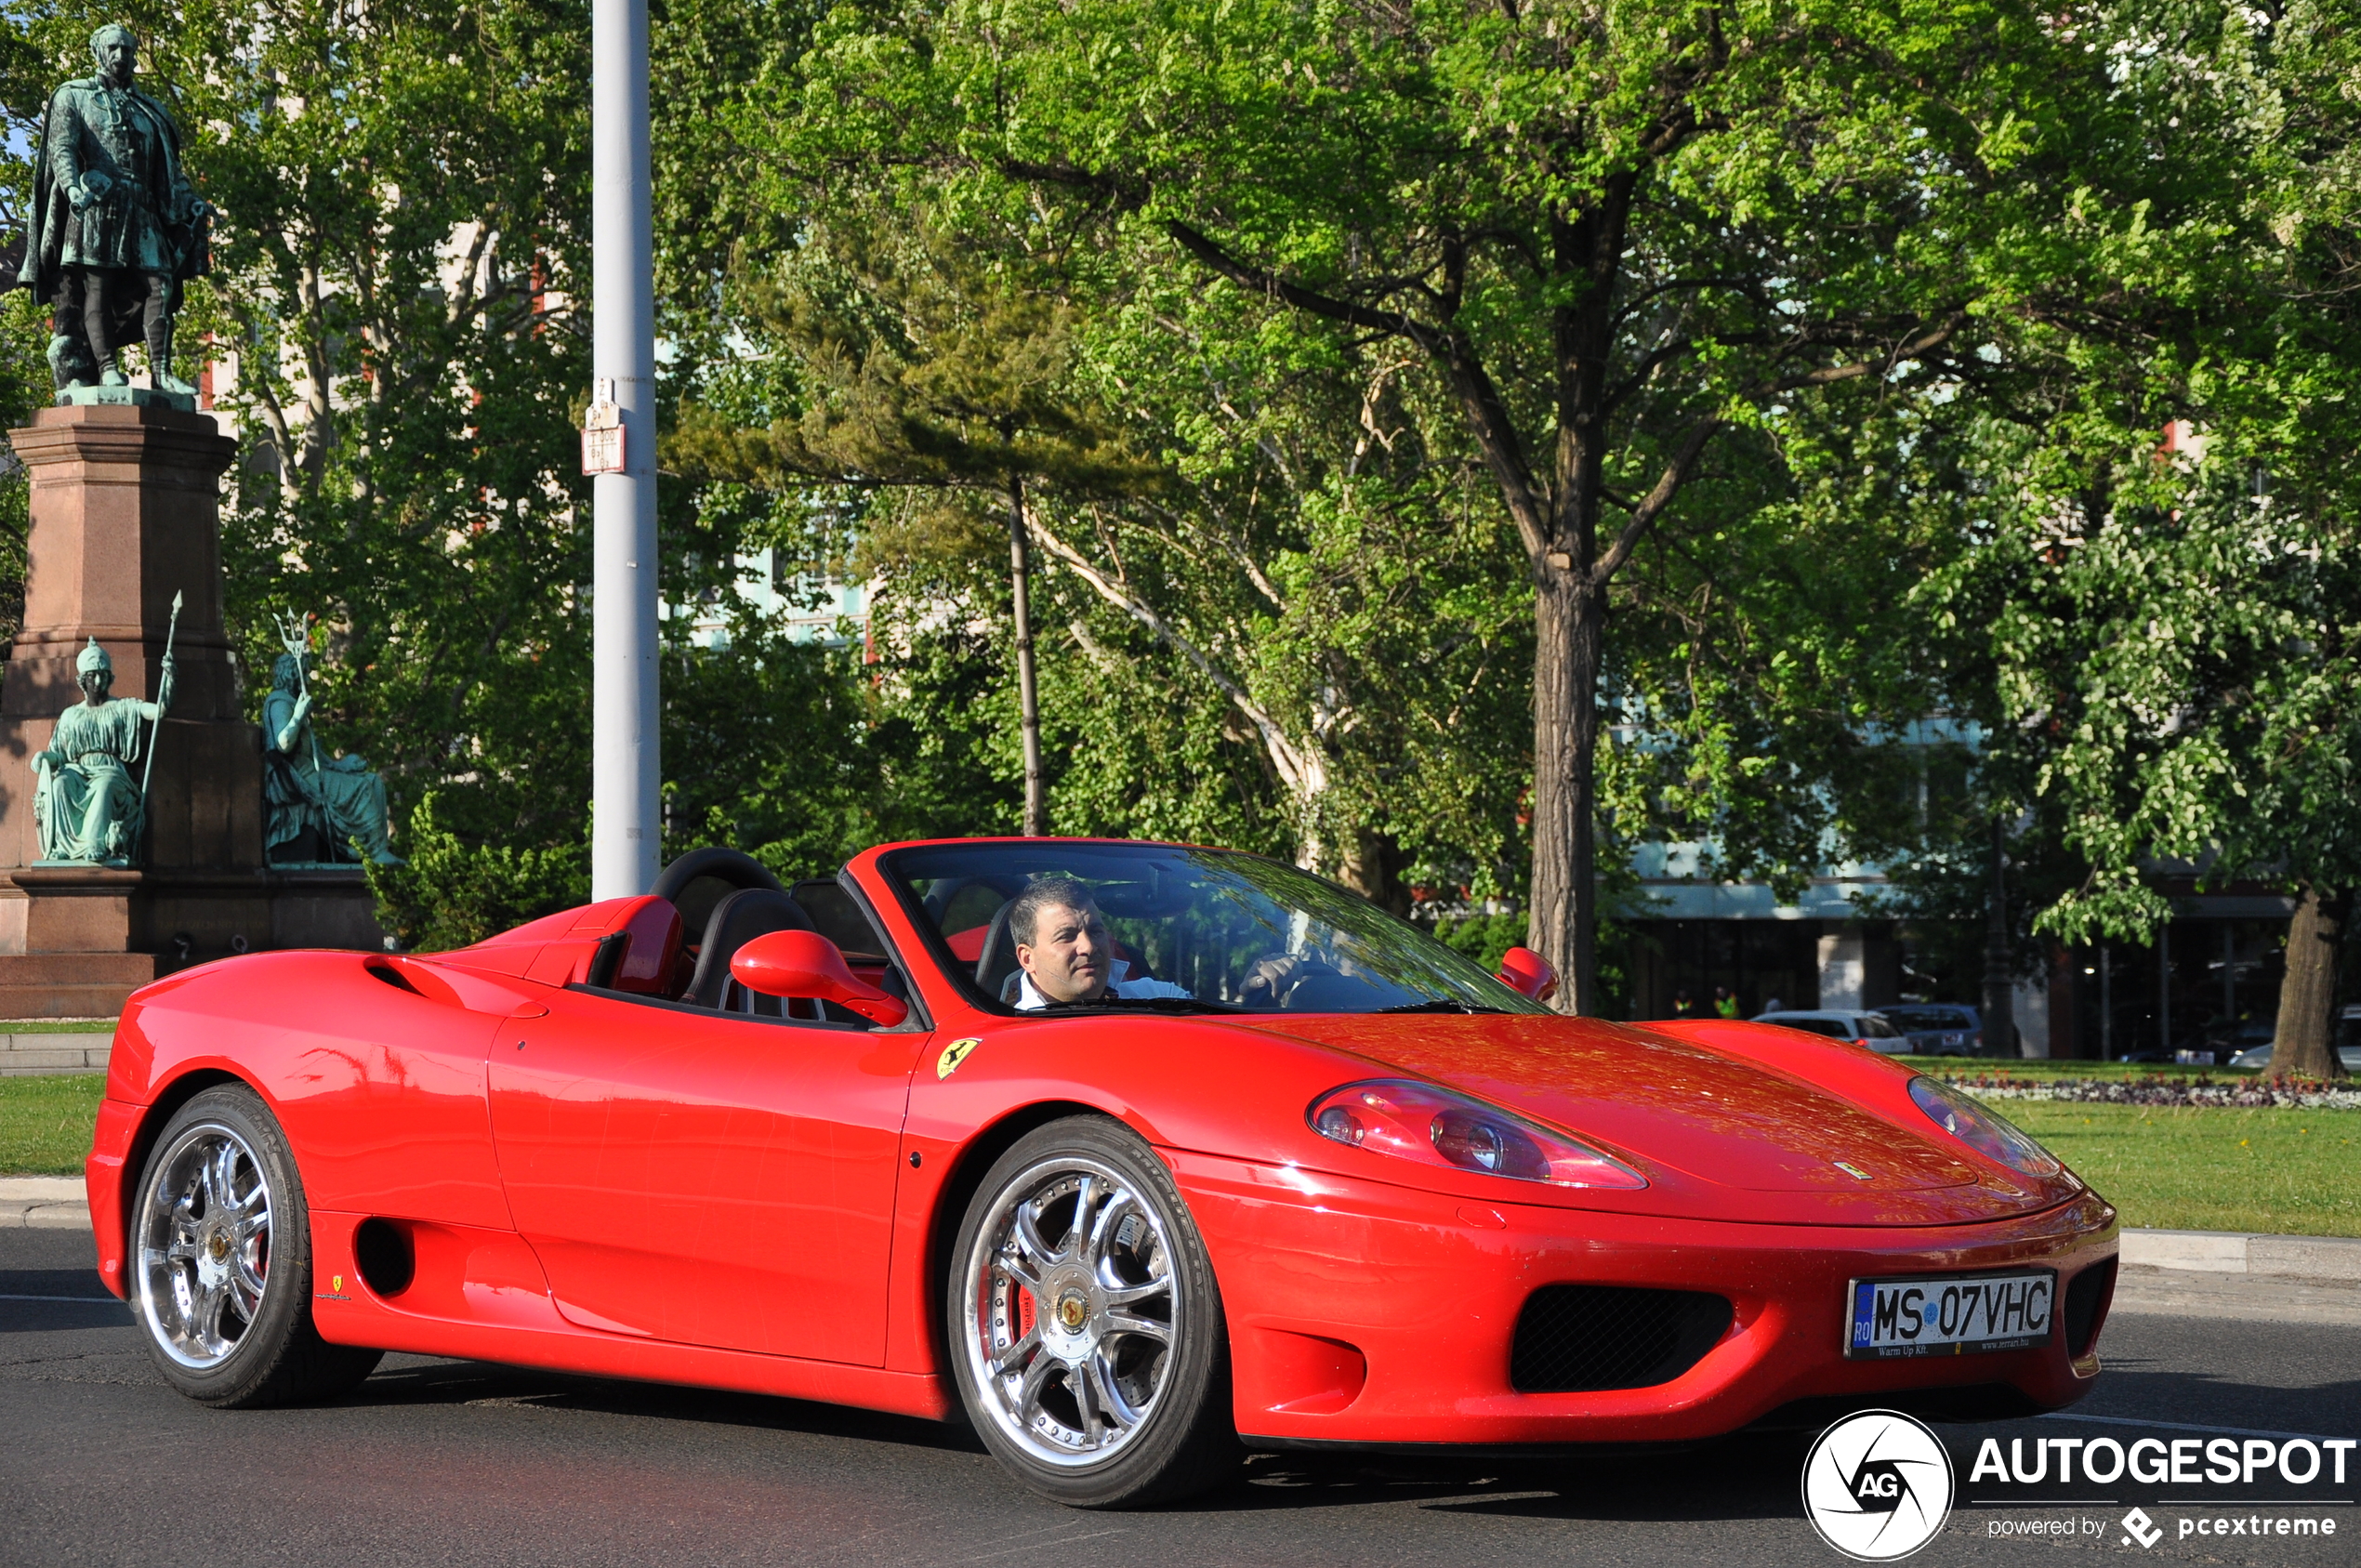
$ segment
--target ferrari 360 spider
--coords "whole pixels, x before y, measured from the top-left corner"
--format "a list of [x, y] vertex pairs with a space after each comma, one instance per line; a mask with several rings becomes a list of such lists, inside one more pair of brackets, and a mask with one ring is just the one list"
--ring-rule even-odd
[[1586, 1444], [1692, 1443], [1755, 1425], [1801, 1426], [1869, 1403], [1964, 1420], [2065, 1406], [2091, 1387], [2117, 1263], [2115, 1210], [2033, 1140], [1976, 1102], [1874, 1051], [1794, 1031], [1717, 1019], [1634, 1027], [1549, 1009], [1549, 966], [1514, 949], [1497, 974], [1341, 889], [1279, 863], [1221, 850], [1123, 840], [982, 839], [888, 845], [858, 855], [837, 878], [784, 886], [745, 855], [704, 850], [675, 863], [652, 894], [591, 903], [456, 952], [255, 954], [178, 972], [137, 993], [120, 1021], [86, 1178], [104, 1283], [129, 1301], [162, 1372], [190, 1398], [226, 1407], [328, 1398], [354, 1388], [389, 1349], [775, 1394], [965, 1421], [1022, 1482], [1076, 1506], [1135, 1504], [1205, 1489], [1251, 1448], [1574, 1454]]

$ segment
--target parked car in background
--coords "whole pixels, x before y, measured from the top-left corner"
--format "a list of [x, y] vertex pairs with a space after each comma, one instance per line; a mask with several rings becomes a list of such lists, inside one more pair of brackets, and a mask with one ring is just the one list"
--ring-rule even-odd
[[1876, 1012], [1910, 1039], [1910, 1054], [1934, 1056], [1966, 1056], [1982, 1054], [1981, 1019], [1975, 1008], [1960, 1004], [1906, 1004], [1880, 1008]]
[[[2230, 1061], [2230, 1065], [2238, 1068], [2267, 1069], [2272, 1066], [2275, 1051], [2274, 1044], [2265, 1044], [2240, 1053]], [[2341, 1044], [2335, 1048], [2347, 1074], [2361, 1074], [2361, 1044]]]
[[1768, 1012], [1760, 1015], [1752, 1021], [1791, 1028], [1863, 1046], [1888, 1055], [1910, 1054], [1912, 1048], [1910, 1038], [1876, 1012], [1830, 1009]]

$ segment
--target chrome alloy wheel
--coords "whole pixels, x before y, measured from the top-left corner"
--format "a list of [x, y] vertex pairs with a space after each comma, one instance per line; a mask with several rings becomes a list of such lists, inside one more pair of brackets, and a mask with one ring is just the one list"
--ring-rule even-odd
[[235, 1351], [258, 1314], [268, 1284], [271, 1246], [271, 1195], [262, 1164], [244, 1138], [222, 1123], [208, 1121], [187, 1127], [152, 1168], [152, 1181], [140, 1196], [137, 1228], [138, 1307], [154, 1342], [175, 1362], [192, 1370], [211, 1369]]
[[964, 1354], [989, 1416], [1028, 1456], [1053, 1466], [1075, 1467], [1101, 1462], [1122, 1448], [1152, 1416], [1186, 1323], [1186, 1305], [1173, 1277], [1172, 1227], [1157, 1205], [1108, 1166], [1082, 1154], [1064, 1153], [1027, 1168], [1004, 1187], [972, 1245], [965, 1268]]

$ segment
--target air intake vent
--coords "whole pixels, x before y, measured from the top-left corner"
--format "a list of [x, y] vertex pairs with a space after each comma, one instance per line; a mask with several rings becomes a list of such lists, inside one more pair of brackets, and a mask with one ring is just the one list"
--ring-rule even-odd
[[2079, 1359], [2089, 1353], [2104, 1321], [2117, 1271], [2118, 1258], [2111, 1258], [2077, 1274], [2067, 1286], [2064, 1313], [2064, 1324], [2069, 1357]]
[[1729, 1328], [1734, 1311], [1728, 1298], [1709, 1293], [1596, 1285], [1561, 1285], [1543, 1287], [1528, 1298], [1518, 1322], [1511, 1356], [1510, 1385], [1520, 1392], [1594, 1391], [1651, 1387], [1672, 1380], [1695, 1365]]

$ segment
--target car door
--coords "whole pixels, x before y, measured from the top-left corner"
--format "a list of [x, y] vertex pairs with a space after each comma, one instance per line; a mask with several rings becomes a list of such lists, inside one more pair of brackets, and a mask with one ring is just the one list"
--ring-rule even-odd
[[561, 1312], [585, 1327], [711, 1346], [878, 1366], [884, 1359], [886, 1286], [900, 1136], [911, 1074], [925, 1034], [732, 1015], [584, 988], [552, 994], [547, 1016], [514, 1021], [494, 1048], [488, 1086], [500, 1168], [517, 1226], [540, 1257]]

